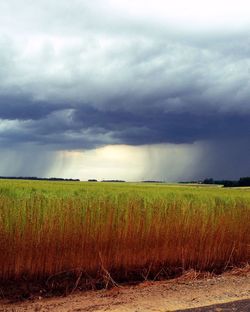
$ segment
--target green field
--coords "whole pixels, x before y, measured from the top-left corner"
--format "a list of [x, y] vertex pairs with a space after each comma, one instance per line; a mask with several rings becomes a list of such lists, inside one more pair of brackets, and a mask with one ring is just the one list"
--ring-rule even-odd
[[53, 182], [16, 180], [0, 180], [0, 281], [19, 280], [24, 278], [29, 281], [46, 280], [63, 272], [70, 272], [83, 279], [87, 276], [99, 281], [102, 277], [130, 281], [149, 278], [155, 279], [170, 276], [189, 269], [204, 270], [219, 272], [235, 266], [246, 264], [250, 259], [249, 249], [250, 245], [250, 189], [227, 189], [219, 187], [207, 187], [196, 185], [188, 186], [182, 185], [122, 183]]

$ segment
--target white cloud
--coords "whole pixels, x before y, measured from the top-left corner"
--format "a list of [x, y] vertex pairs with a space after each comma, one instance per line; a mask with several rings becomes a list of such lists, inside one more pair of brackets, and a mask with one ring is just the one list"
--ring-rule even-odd
[[1, 30], [8, 33], [14, 32], [20, 36], [24, 36], [27, 33], [39, 34], [44, 33], [57, 34], [61, 33], [73, 35], [78, 35], [85, 31], [101, 30], [105, 32], [122, 33], [133, 32], [133, 29], [138, 31], [144, 28], [148, 31], [153, 28], [161, 29], [166, 32], [168, 28], [178, 31], [185, 32], [190, 31], [194, 32], [209, 31], [242, 31], [250, 26], [250, 5], [248, 0], [213, 0], [209, 1], [203, 0], [157, 0], [153, 1], [149, 0], [101, 0], [89, 1], [71, 0], [73, 1], [63, 0], [57, 2], [45, 0], [30, 1], [10, 0], [8, 1], [2, 1], [0, 5], [1, 17]]
[[249, 18], [250, 14], [250, 3], [246, 0], [233, 1], [227, 0], [213, 0], [209, 1], [205, 0], [189, 0], [185, 1], [181, 0], [157, 0], [153, 1], [147, 0], [137, 0], [133, 1], [129, 0], [122, 0], [118, 1], [114, 0], [109, 0], [110, 4], [120, 12], [123, 12], [124, 14], [137, 19], [143, 19], [144, 21], [160, 23], [183, 31], [186, 30], [198, 31], [205, 30], [237, 30], [249, 26], [250, 22]]

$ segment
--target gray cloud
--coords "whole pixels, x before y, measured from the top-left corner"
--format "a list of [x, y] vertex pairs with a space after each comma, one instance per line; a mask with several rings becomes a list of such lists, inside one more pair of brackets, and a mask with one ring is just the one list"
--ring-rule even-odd
[[1, 147], [0, 152], [1, 161], [0, 166], [0, 175], [5, 176], [35, 176], [44, 177], [48, 176], [51, 169], [54, 166], [57, 159], [55, 151], [45, 150], [38, 147], [34, 147], [34, 145], [26, 144], [21, 145], [23, 146], [15, 146], [15, 149]]
[[[3, 148], [12, 148], [16, 145], [31, 144], [50, 150], [90, 149], [109, 144], [145, 145], [150, 144], [208, 142], [212, 156], [207, 159], [211, 170], [236, 148], [246, 154], [245, 145], [249, 143], [250, 125], [250, 91], [249, 24], [246, 18], [230, 20], [222, 27], [218, 21], [216, 25], [202, 24], [197, 28], [195, 23], [190, 25], [183, 23], [179, 26], [170, 18], [164, 22], [164, 16], [151, 14], [147, 19], [147, 12], [141, 15], [125, 12], [111, 1], [106, 2], [98, 1], [94, 4], [81, 1], [61, 1], [59, 6], [49, 1], [17, 1], [11, 0], [0, 4], [0, 143]], [[233, 153], [228, 163], [233, 163], [239, 156]], [[247, 167], [249, 162], [245, 157], [241, 163]], [[234, 177], [237, 173], [236, 168], [230, 171]], [[234, 32], [230, 25], [238, 26]], [[219, 146], [223, 146], [225, 153], [220, 151]], [[162, 5], [162, 1], [156, 2]]]

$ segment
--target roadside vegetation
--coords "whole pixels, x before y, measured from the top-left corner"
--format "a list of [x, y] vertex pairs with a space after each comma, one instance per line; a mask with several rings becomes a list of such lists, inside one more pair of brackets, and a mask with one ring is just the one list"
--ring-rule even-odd
[[190, 269], [219, 273], [236, 266], [242, 266], [250, 261], [250, 191], [241, 189], [229, 189], [214, 187], [156, 184], [114, 183], [98, 183], [0, 180], [0, 283], [3, 288], [11, 282], [27, 281], [32, 284], [43, 282], [47, 286], [56, 288], [63, 283], [64, 287], [73, 280], [72, 290], [80, 285], [87, 288], [102, 287], [124, 281], [130, 282], [146, 279], [159, 279], [172, 277]]

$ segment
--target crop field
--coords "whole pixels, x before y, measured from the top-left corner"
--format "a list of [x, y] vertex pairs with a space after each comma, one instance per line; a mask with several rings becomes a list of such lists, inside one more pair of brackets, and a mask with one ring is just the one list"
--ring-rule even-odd
[[250, 261], [250, 189], [227, 189], [219, 187], [207, 187], [159, 184], [59, 182], [10, 180], [0, 180], [0, 282], [2, 286], [9, 281], [44, 281], [54, 286], [56, 277], [73, 278], [75, 287], [80, 283], [90, 287], [93, 283], [103, 285], [123, 281], [134, 281], [142, 279], [159, 279], [173, 276], [189, 269], [204, 271], [220, 272], [235, 266], [242, 266]]

